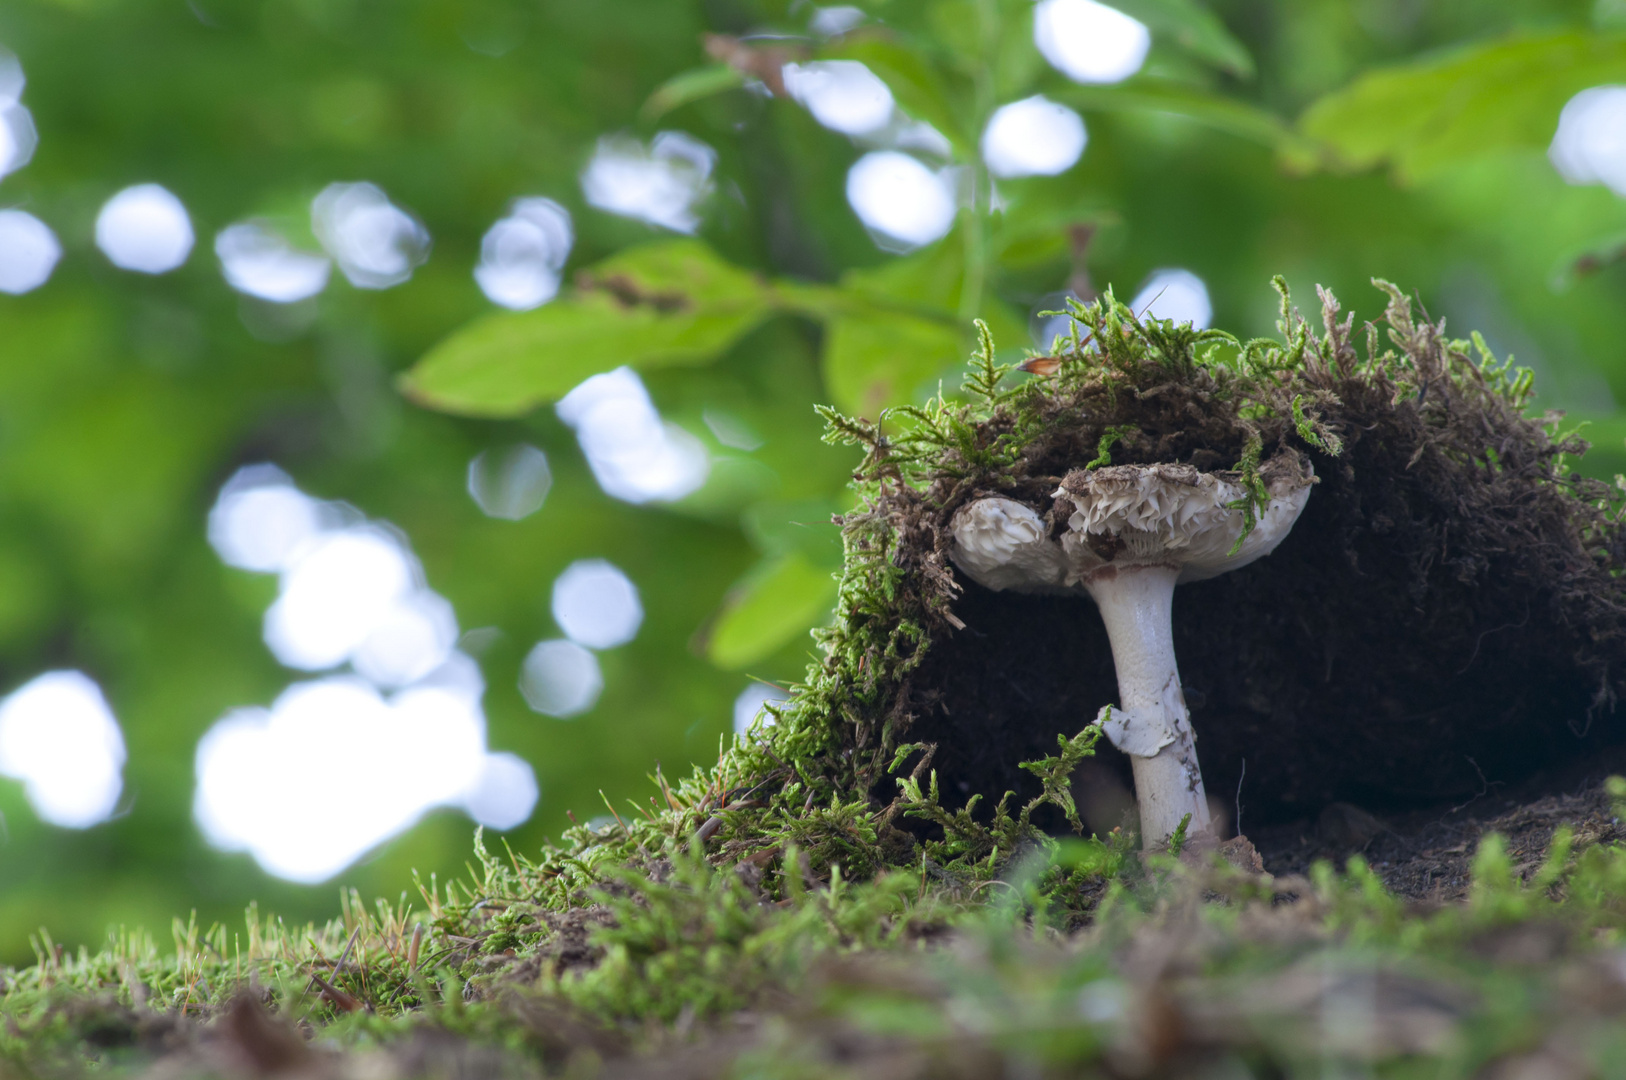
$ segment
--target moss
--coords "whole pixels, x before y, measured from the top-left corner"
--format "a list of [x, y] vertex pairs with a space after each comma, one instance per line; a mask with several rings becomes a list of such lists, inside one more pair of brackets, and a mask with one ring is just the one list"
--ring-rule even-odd
[[[329, 945], [353, 939], [357, 962], [331, 979], [363, 998], [355, 1011], [301, 989], [310, 971], [332, 968], [296, 951], [299, 934], [266, 939], [247, 979], [222, 957], [140, 957], [115, 988], [79, 959], [43, 963], [55, 985], [26, 972], [0, 1003], [0, 1073], [22, 1077], [142, 1074], [159, 1058], [159, 1075], [826, 1076], [1120, 1075], [1209, 1075], [1217, 1062], [1275, 1076], [1322, 1076], [1328, 1067], [1448, 1077], [1482, 1076], [1493, 1063], [1577, 1075], [1603, 1074], [1618, 1052], [1626, 1017], [1616, 957], [1626, 928], [1626, 851], [1617, 842], [1578, 849], [1565, 828], [1533, 859], [1515, 858], [1497, 834], [1485, 835], [1473, 856], [1473, 882], [1464, 903], [1420, 908], [1397, 899], [1363, 858], [1280, 879], [1166, 856], [1127, 856], [1103, 891], [1091, 926], [1072, 928], [1058, 882], [1081, 872], [1099, 881], [1101, 851], [1075, 841], [1020, 856], [998, 886], [956, 902], [922, 876], [894, 870], [869, 883], [804, 889], [786, 903], [763, 903], [752, 875], [694, 859], [608, 876], [598, 898], [614, 913], [613, 929], [597, 935], [604, 959], [589, 972], [518, 966], [499, 976], [458, 977], [444, 951], [413, 976], [413, 1001], [381, 995], [390, 931], [370, 916], [347, 935], [340, 920], [321, 934]], [[159, 1008], [126, 992], [185, 965], [197, 1007]], [[471, 884], [491, 910], [526, 881], [522, 865], [489, 866]], [[463, 946], [449, 931], [435, 949]]]

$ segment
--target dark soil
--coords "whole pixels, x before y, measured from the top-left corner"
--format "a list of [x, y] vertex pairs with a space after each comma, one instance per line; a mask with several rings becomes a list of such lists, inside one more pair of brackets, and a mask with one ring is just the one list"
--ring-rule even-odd
[[1490, 832], [1502, 834], [1517, 873], [1524, 879], [1543, 863], [1555, 829], [1566, 824], [1574, 830], [1576, 848], [1626, 840], [1626, 829], [1602, 783], [1608, 775], [1626, 773], [1626, 751], [1618, 748], [1579, 763], [1538, 773], [1516, 787], [1489, 780], [1480, 793], [1460, 803], [1379, 816], [1351, 803], [1331, 803], [1314, 818], [1246, 829], [1263, 858], [1266, 870], [1278, 876], [1304, 874], [1315, 860], [1330, 860], [1341, 867], [1351, 855], [1362, 855], [1395, 894], [1408, 899], [1441, 903], [1466, 898], [1473, 858], [1481, 837]]
[[[1490, 625], [1477, 634], [1442, 631], [1428, 612], [1408, 612], [1389, 630], [1372, 614], [1382, 591], [1324, 564], [1316, 548], [1318, 490], [1297, 532], [1273, 556], [1233, 574], [1176, 590], [1176, 646], [1210, 797], [1227, 806], [1240, 799], [1256, 823], [1290, 821], [1340, 801], [1382, 812], [1403, 812], [1469, 798], [1490, 782], [1518, 783], [1543, 769], [1588, 758], [1626, 738], [1626, 712], [1595, 700], [1600, 686], [1566, 654], [1574, 643], [1536, 603], [1503, 596], [1503, 614], [1518, 606], [1523, 626]], [[939, 745], [934, 761], [948, 797], [1028, 790], [1034, 782], [1017, 764], [1054, 752], [1056, 734], [1075, 734], [1118, 694], [1109, 643], [1095, 607], [1088, 599], [994, 593], [968, 581], [953, 611], [967, 627], [936, 642], [915, 678], [918, 718], [910, 737]], [[1124, 785], [1129, 783], [1128, 761], [1103, 740], [1098, 751]], [[1255, 658], [1246, 665], [1235, 658], [1240, 650]]]

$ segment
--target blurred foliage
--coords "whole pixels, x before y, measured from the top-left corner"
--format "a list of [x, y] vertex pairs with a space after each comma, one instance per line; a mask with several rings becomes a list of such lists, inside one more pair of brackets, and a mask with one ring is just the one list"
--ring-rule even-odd
[[[1592, 418], [1587, 472], [1626, 470], [1616, 399], [1626, 395], [1625, 199], [1560, 180], [1543, 153], [1567, 94], [1626, 76], [1619, 5], [1555, 0], [1217, 0], [1125, 0], [1155, 33], [1146, 69], [1118, 86], [1074, 86], [1032, 48], [1029, 0], [869, 0], [874, 23], [830, 42], [805, 37], [810, 6], [776, 0], [187, 0], [15, 0], [0, 7], [0, 43], [21, 57], [41, 145], [29, 166], [0, 181], [0, 204], [27, 208], [58, 231], [66, 254], [48, 286], [0, 303], [0, 680], [6, 690], [48, 668], [79, 667], [102, 683], [130, 746], [122, 814], [84, 833], [40, 825], [14, 783], [0, 780], [0, 962], [28, 959], [27, 933], [44, 922], [69, 946], [101, 940], [110, 923], [164, 925], [179, 910], [222, 921], [251, 897], [294, 920], [329, 912], [331, 889], [290, 887], [206, 846], [189, 818], [196, 740], [229, 707], [266, 703], [290, 680], [259, 640], [273, 581], [222, 567], [202, 533], [218, 485], [241, 463], [275, 460], [311, 492], [398, 524], [465, 626], [500, 630], [481, 653], [491, 745], [531, 760], [543, 789], [536, 816], [507, 839], [523, 852], [611, 797], [638, 792], [657, 760], [674, 773], [713, 759], [747, 674], [778, 682], [799, 676], [834, 597], [835, 529], [854, 455], [821, 445], [814, 401], [869, 415], [959, 383], [976, 315], [1016, 354], [1033, 308], [1069, 285], [1069, 226], [1095, 224], [1088, 274], [1128, 296], [1155, 267], [1185, 266], [1208, 282], [1218, 324], [1245, 336], [1268, 331], [1277, 313], [1269, 276], [1333, 287], [1360, 311], [1372, 275], [1418, 283], [1426, 309], [1538, 370], [1538, 404]], [[994, 106], [1039, 91], [1083, 111], [1091, 138], [1081, 163], [1058, 177], [1001, 181], [999, 212], [967, 211], [948, 238], [905, 257], [881, 252], [844, 202], [844, 174], [863, 149], [709, 56], [702, 34], [804, 34], [787, 47], [864, 61], [973, 168], [981, 127]], [[371, 179], [429, 226], [435, 251], [409, 284], [377, 293], [334, 282], [305, 320], [237, 296], [222, 282], [209, 241], [226, 223], [261, 215], [302, 231], [310, 198], [330, 180]], [[627, 363], [640, 369], [661, 412], [707, 441], [717, 463], [707, 488], [673, 506], [630, 507], [602, 495], [550, 403], [584, 376]], [[610, 558], [638, 584], [648, 617], [636, 642], [603, 656], [607, 689], [595, 710], [570, 722], [530, 713], [515, 686], [520, 661], [534, 640], [557, 634], [547, 608], [552, 578], [579, 557]], [[697, 239], [681, 239], [587, 207], [576, 178], [604, 133], [685, 130], [718, 150], [716, 188]], [[580, 286], [531, 314], [492, 313], [470, 275], [484, 230], [520, 195], [559, 199], [575, 215]], [[160, 182], [186, 200], [200, 240], [186, 267], [158, 278], [115, 271], [91, 244], [96, 208], [118, 188]], [[466, 462], [481, 449], [523, 440], [548, 452], [556, 481], [542, 511], [519, 523], [486, 519], [463, 491]], [[341, 877], [366, 893], [395, 895], [413, 869], [449, 874], [463, 863], [470, 822], [443, 811]], [[680, 310], [618, 301], [593, 284], [613, 275], [691, 298]], [[712, 441], [702, 413], [722, 409], [765, 439], [749, 453]]]

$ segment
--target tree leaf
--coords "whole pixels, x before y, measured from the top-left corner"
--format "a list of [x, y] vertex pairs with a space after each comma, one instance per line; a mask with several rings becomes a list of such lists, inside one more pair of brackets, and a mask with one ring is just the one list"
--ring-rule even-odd
[[829, 568], [818, 566], [799, 550], [764, 560], [730, 595], [712, 628], [705, 646], [706, 657], [714, 664], [725, 669], [739, 669], [767, 657], [828, 618], [836, 600], [837, 584]]
[[964, 279], [964, 247], [958, 243], [940, 242], [907, 256], [892, 259], [873, 267], [852, 270], [842, 276], [839, 292], [848, 299], [858, 298], [877, 307], [893, 307], [946, 316], [959, 310]]
[[652, 122], [680, 107], [744, 85], [745, 77], [741, 72], [727, 64], [716, 64], [685, 72], [673, 77], [656, 89], [646, 101], [640, 112], [640, 117], [646, 122]]
[[583, 275], [584, 280], [606, 284], [617, 290], [630, 289], [639, 300], [655, 304], [674, 301], [689, 301], [698, 307], [746, 306], [766, 302], [769, 286], [760, 276], [729, 263], [702, 241], [691, 239], [673, 239], [625, 249], [595, 265]]
[[826, 385], [839, 410], [875, 419], [883, 408], [912, 401], [917, 391], [960, 361], [966, 350], [961, 331], [952, 322], [878, 310], [841, 315], [828, 326], [823, 367]]
[[1240, 100], [1204, 91], [1183, 83], [1143, 75], [1113, 86], [1071, 86], [1050, 91], [1048, 96], [1082, 110], [1105, 112], [1155, 112], [1179, 115], [1209, 127], [1275, 148], [1286, 150], [1301, 149], [1302, 140], [1289, 124], [1272, 113]]
[[1256, 71], [1253, 59], [1243, 44], [1233, 36], [1216, 14], [1194, 0], [1114, 0], [1114, 6], [1146, 24], [1156, 37], [1168, 40], [1192, 56], [1241, 78], [1252, 78]]
[[[825, 385], [841, 410], [874, 418], [882, 408], [914, 401], [925, 391], [935, 390], [934, 379], [945, 378], [945, 391], [958, 391], [960, 380], [957, 374], [969, 356], [970, 326], [959, 318], [964, 286], [964, 248], [957, 243], [939, 243], [909, 256], [845, 274], [824, 313], [827, 329], [824, 362]], [[988, 290], [976, 308], [992, 328], [1001, 349], [1018, 352], [1029, 343], [1026, 317]]]
[[799, 552], [813, 563], [833, 571], [840, 569], [843, 559], [843, 546], [839, 529], [832, 523], [832, 517], [851, 504], [834, 498], [823, 498], [760, 501], [742, 513], [741, 524], [747, 536], [758, 550], [769, 555]]
[[624, 365], [642, 369], [709, 362], [761, 321], [776, 305], [770, 288], [753, 275], [725, 263], [699, 241], [683, 240], [648, 245], [622, 252], [587, 272], [571, 296], [526, 313], [495, 313], [476, 320], [437, 345], [400, 380], [403, 392], [424, 406], [466, 415], [516, 416], [562, 396], [588, 376]]
[[1556, 292], [1566, 291], [1579, 281], [1626, 259], [1626, 229], [1597, 237], [1567, 250], [1558, 258], [1549, 277], [1549, 286]]
[[1300, 129], [1332, 150], [1332, 163], [1357, 170], [1389, 162], [1403, 179], [1412, 179], [1466, 157], [1517, 147], [1545, 148], [1555, 131], [1558, 114], [1569, 97], [1588, 86], [1626, 79], [1626, 35], [1601, 35], [1574, 31], [1537, 37], [1521, 33], [1425, 61], [1371, 71], [1347, 87], [1316, 102], [1301, 118]]

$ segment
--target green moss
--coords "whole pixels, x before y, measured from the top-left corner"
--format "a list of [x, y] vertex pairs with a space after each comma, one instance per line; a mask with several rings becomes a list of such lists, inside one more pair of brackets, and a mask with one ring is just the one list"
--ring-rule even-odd
[[[1515, 867], [1497, 835], [1480, 842], [1468, 902], [1422, 909], [1399, 902], [1359, 856], [1340, 872], [1323, 862], [1308, 879], [1270, 879], [1211, 864], [1069, 841], [1019, 856], [995, 886], [965, 890], [928, 872], [891, 871], [865, 883], [793, 884], [782, 902], [763, 897], [753, 877], [692, 857], [606, 872], [589, 898], [606, 919], [592, 941], [601, 954], [591, 967], [524, 965], [545, 950], [525, 944], [538, 911], [515, 915], [528, 868], [488, 860], [451, 904], [444, 899], [416, 971], [401, 971], [401, 908], [350, 911], [327, 928], [292, 932], [251, 916], [256, 953], [230, 958], [214, 955], [224, 932], [181, 927], [173, 956], [126, 936], [98, 956], [52, 958], [12, 979], [0, 1009], [0, 1068], [20, 1076], [59, 1075], [93, 1062], [101, 1073], [140, 1069], [165, 1054], [170, 1075], [211, 1075], [328, 1057], [335, 1069], [414, 1075], [480, 1068], [481, 1074], [658, 1075], [818, 1075], [839, 1060], [870, 1075], [913, 1075], [902, 1062], [935, 1062], [929, 1075], [985, 1075], [1025, 1064], [1051, 1073], [1157, 1064], [1172, 1076], [1217, 1058], [1286, 1076], [1322, 1076], [1329, 1063], [1452, 1077], [1477, 1075], [1493, 1061], [1563, 1059], [1603, 1068], [1626, 1027], [1612, 957], [1626, 940], [1626, 848], [1610, 843], [1576, 852], [1561, 831], [1538, 866]], [[1072, 927], [1069, 890], [1108, 879], [1089, 928]], [[316, 1049], [253, 1003], [226, 1004], [247, 985], [276, 1013], [324, 1031]], [[518, 964], [481, 972], [510, 934], [520, 941]], [[309, 991], [309, 974], [326, 970], [338, 995]], [[351, 966], [332, 976], [333, 954], [353, 938]], [[752, 1009], [744, 1028], [706, 1021]], [[198, 1021], [212, 1021], [215, 1036], [200, 1040]]]

